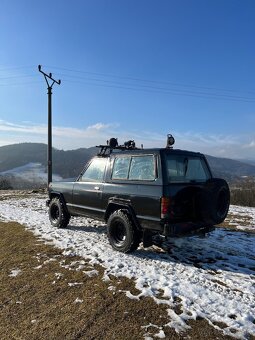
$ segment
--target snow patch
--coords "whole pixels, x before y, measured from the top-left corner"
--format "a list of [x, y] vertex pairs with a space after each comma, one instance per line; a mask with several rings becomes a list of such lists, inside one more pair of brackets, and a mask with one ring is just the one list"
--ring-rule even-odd
[[75, 283], [68, 283], [68, 286], [71, 287], [82, 285], [84, 283], [73, 282]]
[[19, 275], [22, 271], [19, 269], [15, 269], [11, 270], [11, 273], [9, 275], [9, 277], [15, 277]]
[[[105, 268], [103, 279], [110, 282], [111, 275], [127, 277], [135, 281], [135, 286], [140, 292], [138, 296], [127, 293], [130, 298], [146, 296], [152, 297], [156, 302], [168, 305], [169, 326], [174, 327], [177, 332], [189, 329], [185, 321], [200, 317], [206, 319], [212, 326], [214, 322], [222, 322], [227, 325], [223, 332], [233, 336], [232, 329], [237, 332], [233, 335], [238, 338], [246, 338], [248, 334], [255, 336], [255, 325], [254, 321], [255, 309], [255, 234], [223, 228], [217, 228], [206, 237], [196, 236], [171, 239], [167, 242], [162, 243], [160, 253], [153, 247], [146, 249], [140, 248], [132, 254], [125, 254], [114, 251], [109, 244], [106, 235], [106, 227], [104, 223], [84, 218], [72, 218], [68, 227], [64, 229], [52, 228], [49, 222], [45, 205], [45, 198], [40, 199], [31, 197], [17, 200], [9, 199], [0, 202], [0, 218], [6, 221], [17, 221], [22, 224], [47, 241], [51, 241], [58, 247], [64, 249], [63, 253], [67, 255], [78, 255], [84, 258], [93, 265], [98, 264]], [[250, 228], [255, 228], [255, 209], [231, 206], [230, 210], [231, 222], [239, 224], [238, 219], [242, 218], [242, 226], [247, 220]], [[173, 308], [177, 306], [176, 297], [178, 297], [178, 306], [182, 313], [178, 315]], [[75, 286], [76, 282], [68, 285]], [[163, 332], [158, 334], [163, 336]]]
[[[23, 166], [17, 167], [6, 171], [0, 172], [0, 175], [4, 176], [10, 180], [11, 184], [12, 184], [16, 187], [17, 186], [19, 181], [28, 182], [38, 185], [46, 184], [47, 182], [47, 176], [46, 167], [44, 166], [40, 163], [35, 163], [31, 162]], [[62, 177], [56, 174], [53, 174], [53, 179], [54, 181], [58, 181], [62, 180]]]
[[98, 271], [96, 270], [93, 270], [89, 271], [83, 271], [83, 273], [90, 277], [97, 276], [98, 275]]

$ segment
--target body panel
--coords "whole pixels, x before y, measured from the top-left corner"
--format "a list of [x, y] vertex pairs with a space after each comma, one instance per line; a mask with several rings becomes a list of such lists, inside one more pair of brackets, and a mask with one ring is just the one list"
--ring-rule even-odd
[[[208, 164], [203, 154], [181, 150], [165, 149], [157, 149], [138, 149], [114, 152], [108, 155], [96, 156], [85, 166], [84, 170], [75, 182], [59, 182], [51, 183], [49, 187], [49, 193], [50, 197], [57, 194], [62, 194], [68, 211], [72, 215], [79, 215], [86, 216], [101, 220], [110, 216], [106, 214], [109, 204], [116, 205], [118, 209], [127, 207], [131, 209], [135, 216], [141, 229], [149, 229], [161, 232], [166, 235], [174, 235], [208, 226], [199, 219], [197, 200], [200, 192], [206, 189], [207, 180], [212, 179], [212, 174]], [[166, 160], [169, 155], [174, 158], [187, 160], [191, 159], [200, 160], [205, 173], [204, 178], [193, 180], [192, 177], [185, 176], [185, 182], [179, 179], [173, 182], [169, 179], [169, 172], [166, 168]], [[147, 163], [153, 156], [154, 164], [153, 176], [140, 180], [134, 179], [134, 173], [129, 177], [130, 167], [137, 162], [131, 161], [136, 157], [135, 161], [139, 157], [146, 156]], [[94, 181], [90, 178], [86, 179], [85, 173], [94, 160], [99, 163], [100, 159], [104, 159], [105, 169], [99, 180]], [[122, 163], [129, 164], [126, 173], [126, 178], [119, 179], [112, 177], [115, 160], [122, 157], [131, 160]], [[167, 208], [162, 218], [162, 198], [166, 198], [167, 204]], [[119, 176], [116, 170], [114, 176]]]

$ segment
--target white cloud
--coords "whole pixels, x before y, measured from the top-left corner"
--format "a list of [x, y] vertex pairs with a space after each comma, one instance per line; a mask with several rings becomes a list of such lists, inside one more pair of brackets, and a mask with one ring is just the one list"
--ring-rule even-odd
[[112, 127], [114, 125], [112, 124], [105, 124], [101, 123], [97, 123], [93, 125], [86, 128], [88, 129], [86, 129], [87, 131], [92, 130], [96, 130], [98, 131], [107, 130], [107, 129]]
[[255, 140], [250, 141], [248, 144], [243, 145], [244, 148], [253, 149], [254, 149], [255, 152]]
[[[53, 126], [53, 146], [59, 149], [69, 150], [84, 147], [89, 147], [105, 143], [109, 138], [114, 137], [118, 139], [120, 145], [125, 141], [130, 139], [135, 140], [137, 146], [144, 145], [144, 147], [164, 147], [166, 144], [166, 136], [157, 132], [143, 131], [128, 131], [124, 129], [116, 123], [106, 123], [99, 122], [87, 127], [81, 128]], [[175, 148], [197, 151], [211, 155], [229, 158], [240, 158], [255, 159], [255, 141], [254, 136], [226, 135], [195, 133], [191, 131], [184, 132], [176, 131], [171, 131], [176, 141]], [[1, 134], [0, 141], [0, 146], [17, 143], [26, 142], [30, 142], [47, 143], [47, 136], [48, 130], [47, 125], [36, 125], [29, 122], [24, 122], [17, 124], [0, 120], [0, 130]]]
[[47, 132], [47, 127], [43, 125], [39, 125], [25, 124], [15, 124], [1, 120], [0, 121], [0, 131], [5, 132], [13, 132], [18, 133], [41, 134], [46, 134]]

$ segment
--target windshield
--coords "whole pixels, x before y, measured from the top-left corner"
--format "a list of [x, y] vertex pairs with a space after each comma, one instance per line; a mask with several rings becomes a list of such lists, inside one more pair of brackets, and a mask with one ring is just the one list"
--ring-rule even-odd
[[185, 182], [183, 183], [192, 182], [204, 182], [211, 177], [210, 173], [204, 159], [201, 157], [181, 155], [176, 155], [166, 154], [166, 170], [168, 181], [169, 183], [178, 182]]

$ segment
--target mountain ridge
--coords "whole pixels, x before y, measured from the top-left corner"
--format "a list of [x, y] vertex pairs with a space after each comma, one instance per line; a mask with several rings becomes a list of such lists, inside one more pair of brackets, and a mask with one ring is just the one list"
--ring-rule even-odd
[[[23, 166], [29, 163], [41, 163], [47, 170], [47, 145], [42, 143], [20, 143], [0, 147], [0, 173], [8, 171], [18, 167]], [[60, 175], [62, 178], [74, 177], [81, 172], [85, 164], [92, 156], [96, 154], [96, 148], [81, 148], [74, 150], [70, 150], [66, 151], [53, 148], [52, 153], [53, 172]]]
[[[16, 175], [10, 174], [13, 169], [24, 166], [30, 163], [40, 163], [45, 170], [45, 174], [47, 171], [47, 145], [42, 143], [20, 143], [18, 144], [13, 144], [0, 147], [0, 180], [8, 176], [9, 179]], [[89, 148], [82, 148], [66, 151], [53, 148], [52, 154], [53, 168], [53, 174], [59, 175], [63, 178], [73, 178], [77, 177], [88, 160], [97, 153], [97, 147], [91, 147]], [[237, 160], [206, 155], [207, 160], [215, 177], [221, 177], [230, 182], [241, 178], [244, 176], [248, 176], [255, 177], [255, 165], [250, 164]]]

